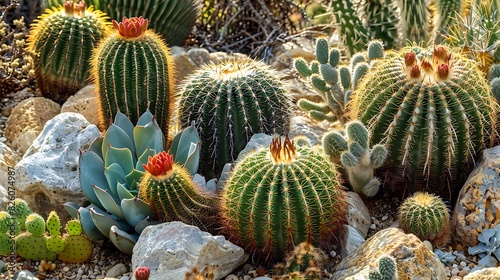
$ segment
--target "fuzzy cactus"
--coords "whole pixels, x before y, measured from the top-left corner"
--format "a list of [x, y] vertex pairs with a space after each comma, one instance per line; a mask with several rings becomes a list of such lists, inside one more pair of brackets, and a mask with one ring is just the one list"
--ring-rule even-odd
[[87, 8], [84, 1], [77, 2], [66, 1], [63, 6], [49, 9], [34, 22], [28, 39], [29, 45], [29, 50], [37, 55], [34, 59], [35, 73], [37, 84], [43, 96], [62, 104], [69, 97], [88, 83], [90, 64], [89, 60], [93, 49], [109, 30], [109, 24], [106, 17], [102, 12]]
[[43, 234], [45, 234], [45, 221], [39, 214], [33, 213], [27, 217], [25, 222], [26, 226], [27, 232], [18, 235], [15, 239], [16, 248], [18, 255], [26, 259], [37, 261], [43, 260], [50, 261], [55, 261], [57, 257], [56, 252], [51, 251], [47, 249], [46, 245], [47, 237]]
[[149, 20], [139, 17], [128, 18], [124, 17], [122, 22], [113, 21], [115, 31], [100, 43], [93, 52], [91, 60], [91, 76], [96, 85], [96, 90], [99, 94], [98, 102], [99, 106], [98, 110], [101, 128], [106, 128], [111, 120], [120, 112], [126, 115], [131, 119], [132, 123], [136, 123], [141, 115], [148, 109], [152, 112], [164, 134], [168, 137], [168, 129], [173, 106], [173, 95], [174, 89], [172, 57], [168, 48], [159, 35], [148, 29]]
[[290, 104], [283, 82], [276, 77], [276, 73], [263, 63], [246, 58], [230, 60], [218, 65], [208, 65], [192, 74], [185, 82], [180, 95], [179, 114], [182, 127], [187, 127], [194, 122], [199, 132], [201, 140], [200, 173], [208, 178], [218, 178], [225, 164], [236, 160], [238, 154], [242, 151], [254, 133], [287, 133], [289, 129], [290, 117]]
[[472, 61], [444, 46], [438, 45], [425, 49], [416, 46], [405, 48], [378, 61], [362, 80], [351, 98], [350, 118], [360, 120], [371, 132], [371, 144], [384, 141], [389, 153], [388, 159], [380, 171], [384, 176], [384, 183], [400, 196], [426, 190], [452, 200], [458, 195], [458, 191], [467, 177], [474, 159], [483, 148], [493, 143], [495, 125], [497, 117], [498, 104], [492, 96], [485, 77]]
[[92, 254], [93, 246], [92, 242], [86, 237], [82, 235], [82, 226], [78, 220], [69, 220], [66, 225], [66, 229], [67, 235], [63, 237], [64, 245], [64, 249], [58, 255], [59, 260], [65, 263], [81, 263], [85, 262], [90, 258]]
[[371, 271], [369, 274], [369, 280], [394, 280], [398, 279], [398, 276], [396, 264], [393, 258], [391, 257], [383, 257], [379, 259], [378, 270], [379, 271]]
[[217, 216], [217, 202], [216, 197], [203, 191], [201, 188], [194, 183], [190, 174], [185, 168], [174, 162], [173, 156], [165, 152], [161, 152], [152, 157], [150, 156], [147, 163], [143, 165], [146, 172], [139, 184], [139, 198], [145, 201], [153, 209], [158, 220], [169, 221], [179, 220], [185, 223], [195, 225], [205, 231], [209, 231], [215, 228], [215, 223]]
[[427, 240], [438, 246], [443, 246], [449, 241], [450, 233], [450, 217], [448, 208], [441, 198], [432, 194], [422, 192], [418, 192], [409, 197], [401, 204], [399, 212], [399, 225], [401, 229], [407, 233], [412, 233], [422, 240]]
[[255, 255], [264, 259], [281, 259], [294, 249], [294, 245], [306, 241], [317, 247], [334, 237], [334, 233], [343, 219], [345, 199], [338, 180], [338, 174], [333, 165], [324, 157], [311, 148], [306, 146], [295, 147], [292, 141], [287, 137], [283, 140], [279, 136], [275, 136], [268, 149], [262, 148], [249, 154], [239, 161], [227, 183], [222, 195], [222, 214], [224, 225], [230, 239], [251, 251]]
[[369, 143], [370, 137], [369, 132], [361, 122], [357, 121], [353, 121], [346, 124], [345, 132], [332, 131], [324, 136], [322, 141], [324, 153], [330, 156], [334, 163], [340, 163], [345, 168], [350, 183], [354, 191], [360, 194], [363, 194], [369, 197], [376, 195], [379, 190], [380, 182], [374, 175], [374, 170], [383, 164], [387, 155], [387, 150], [385, 146], [381, 144], [377, 144], [370, 148]]

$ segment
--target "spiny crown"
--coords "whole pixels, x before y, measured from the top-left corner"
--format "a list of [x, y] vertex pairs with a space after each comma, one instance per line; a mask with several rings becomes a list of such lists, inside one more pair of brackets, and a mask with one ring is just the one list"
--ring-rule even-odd
[[157, 179], [167, 179], [172, 175], [173, 171], [173, 162], [174, 164], [173, 156], [164, 151], [163, 151], [152, 157], [149, 155], [147, 164], [143, 164], [144, 169], [154, 177]]
[[149, 19], [144, 19], [141, 15], [140, 17], [130, 17], [132, 18], [123, 17], [123, 19], [120, 23], [115, 20], [112, 21], [113, 25], [120, 35], [122, 37], [128, 39], [137, 39], [141, 38], [147, 29], [149, 24]]
[[86, 9], [86, 5], [85, 1], [80, 1], [77, 3], [73, 1], [66, 1], [64, 4], [64, 14], [69, 17], [73, 16], [74, 17], [83, 17], [85, 14]]
[[257, 64], [251, 59], [244, 58], [242, 59], [230, 59], [218, 65], [211, 65], [206, 67], [205, 69], [210, 71], [213, 79], [216, 80], [224, 81], [237, 79], [248, 76], [252, 76], [256, 70], [261, 69], [262, 65]]
[[290, 164], [298, 157], [294, 147], [293, 139], [292, 141], [289, 138], [287, 134], [283, 142], [279, 135], [274, 135], [270, 145], [270, 151], [269, 153], [271, 161], [275, 164]]
[[430, 85], [445, 81], [452, 77], [454, 64], [453, 62], [451, 53], [445, 47], [440, 45], [441, 46], [435, 46], [431, 56], [417, 55], [413, 50], [405, 53], [404, 60], [404, 66], [408, 79], [421, 81], [426, 84]]

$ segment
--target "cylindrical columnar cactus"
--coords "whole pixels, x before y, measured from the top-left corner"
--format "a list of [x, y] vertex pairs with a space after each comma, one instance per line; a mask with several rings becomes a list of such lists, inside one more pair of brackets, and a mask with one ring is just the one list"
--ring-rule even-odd
[[205, 192], [198, 186], [194, 183], [190, 174], [185, 168], [174, 162], [173, 157], [165, 152], [161, 152], [153, 157], [149, 156], [147, 164], [142, 165], [146, 171], [139, 185], [139, 197], [147, 203], [153, 209], [158, 220], [169, 221], [179, 220], [185, 223], [195, 225], [206, 231], [214, 230], [217, 214], [217, 201], [216, 197]]
[[482, 72], [475, 67], [474, 62], [442, 46], [436, 46], [428, 50], [417, 47], [408, 47], [377, 62], [363, 79], [353, 95], [350, 114], [351, 119], [357, 119], [366, 124], [371, 132], [371, 144], [384, 141], [389, 153], [387, 162], [380, 170], [385, 182], [398, 194], [403, 195], [426, 190], [432, 193], [440, 194], [445, 198], [453, 200], [468, 175], [474, 158], [485, 146], [491, 144], [498, 111], [498, 104], [492, 96], [486, 80]]
[[164, 134], [168, 137], [168, 128], [173, 105], [172, 99], [174, 87], [172, 59], [168, 48], [159, 36], [148, 28], [148, 19], [138, 18], [124, 18], [121, 23], [113, 21], [115, 32], [101, 42], [94, 51], [92, 57], [92, 77], [96, 85], [96, 89], [99, 93], [99, 112], [102, 129], [108, 126], [110, 119], [114, 119], [118, 111], [128, 116], [134, 124], [148, 108], [155, 117]]
[[449, 240], [450, 227], [449, 229], [450, 219], [448, 209], [442, 199], [434, 195], [427, 193], [419, 192], [408, 198], [401, 204], [399, 214], [399, 225], [401, 229], [407, 233], [413, 233], [422, 240], [427, 240], [439, 246], [445, 245]]
[[79, 2], [67, 1], [64, 5], [47, 11], [34, 22], [28, 39], [29, 49], [37, 55], [34, 59], [36, 81], [42, 95], [61, 104], [69, 97], [88, 83], [91, 56], [92, 50], [107, 33], [108, 29], [107, 17], [101, 11], [95, 11], [91, 8], [86, 8], [84, 0]]
[[248, 59], [239, 59], [228, 61], [219, 65], [208, 65], [192, 74], [185, 84], [180, 97], [179, 112], [182, 127], [187, 127], [194, 121], [200, 135], [201, 143], [200, 173], [209, 178], [219, 177], [224, 165], [235, 160], [253, 135], [257, 133], [287, 133], [289, 129], [290, 115], [290, 103], [283, 83], [276, 77], [276, 73], [263, 63]]
[[311, 148], [304, 146], [296, 148], [291, 140], [287, 138], [283, 141], [278, 137], [274, 137], [268, 151], [264, 148], [249, 154], [238, 163], [223, 192], [222, 211], [223, 221], [230, 237], [234, 241], [245, 247], [258, 256], [268, 259], [281, 259], [294, 249], [294, 245], [306, 241], [314, 246], [318, 246], [333, 237], [334, 232], [340, 224], [343, 216], [345, 203], [343, 192], [338, 182], [338, 174], [334, 167], [328, 160]]

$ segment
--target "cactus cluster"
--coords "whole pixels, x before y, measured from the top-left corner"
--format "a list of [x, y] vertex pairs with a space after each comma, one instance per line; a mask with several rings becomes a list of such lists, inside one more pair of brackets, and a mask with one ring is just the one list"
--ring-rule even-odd
[[170, 50], [159, 36], [148, 28], [149, 20], [141, 17], [137, 18], [123, 18], [122, 22], [113, 21], [114, 32], [101, 41], [93, 52], [91, 59], [91, 77], [96, 86], [96, 90], [99, 96], [98, 100], [99, 106], [98, 111], [101, 128], [107, 128], [110, 120], [114, 119], [120, 111], [129, 117], [133, 123], [137, 122], [142, 114], [149, 109], [155, 116], [162, 131], [168, 138], [169, 123], [173, 107], [174, 78], [173, 67], [173, 60], [170, 54]]
[[421, 192], [417, 192], [402, 203], [399, 210], [399, 225], [401, 229], [407, 233], [413, 233], [422, 240], [427, 240], [438, 246], [443, 246], [449, 241], [450, 227], [450, 217], [448, 208], [441, 198], [432, 194]]
[[325, 38], [319, 38], [316, 44], [316, 55], [317, 59], [312, 61], [308, 64], [303, 58], [296, 59], [294, 63], [295, 68], [302, 77], [307, 78], [311, 85], [320, 95], [324, 103], [318, 103], [302, 98], [298, 100], [297, 105], [302, 109], [308, 111], [310, 117], [319, 121], [326, 120], [331, 122], [338, 121], [344, 124], [345, 120], [346, 106], [352, 92], [357, 86], [360, 80], [366, 73], [375, 60], [384, 57], [384, 49], [381, 41], [372, 41], [368, 46], [368, 50], [366, 54], [358, 53], [351, 58], [350, 65], [340, 65], [340, 50], [336, 48], [330, 48]]
[[90, 7], [86, 7], [85, 1], [68, 1], [62, 6], [50, 8], [33, 23], [28, 40], [29, 44], [28, 49], [35, 54], [34, 62], [37, 85], [43, 96], [62, 104], [69, 97], [88, 83], [91, 56], [93, 48], [97, 46], [99, 41], [109, 33], [109, 27], [108, 18], [102, 12], [94, 10]]
[[361, 122], [357, 121], [353, 121], [346, 124], [345, 128], [345, 132], [341, 131], [333, 131], [324, 135], [322, 142], [324, 153], [330, 156], [331, 160], [335, 163], [340, 163], [347, 173], [350, 184], [355, 192], [359, 194], [363, 194], [369, 197], [375, 196], [379, 190], [380, 184], [379, 179], [374, 177], [374, 170], [383, 164], [387, 155], [387, 150], [385, 146], [381, 144], [376, 144], [370, 148], [370, 137], [369, 132]]
[[384, 140], [389, 154], [386, 163], [379, 169], [384, 176], [384, 183], [399, 195], [405, 195], [424, 190], [438, 194], [453, 201], [472, 167], [473, 160], [484, 147], [491, 145], [495, 134], [494, 130], [497, 119], [498, 104], [492, 96], [486, 79], [474, 62], [442, 45], [436, 45], [429, 48], [407, 47], [387, 55], [376, 63], [362, 80], [353, 94], [350, 110], [350, 118], [361, 120], [371, 132], [371, 143], [379, 143]]
[[396, 264], [393, 258], [388, 256], [379, 259], [378, 267], [378, 271], [371, 271], [369, 274], [369, 280], [394, 280], [398, 279], [398, 276]]
[[223, 218], [224, 227], [228, 232], [230, 239], [246, 248], [257, 257], [265, 259], [281, 259], [294, 249], [294, 245], [306, 241], [314, 246], [318, 246], [334, 237], [334, 233], [342, 221], [345, 202], [344, 194], [338, 181], [338, 174], [333, 165], [324, 157], [313, 149], [307, 146], [295, 147], [292, 141], [287, 137], [283, 140], [275, 135], [268, 149], [262, 148], [246, 155], [237, 164], [223, 191], [222, 206], [221, 214]]
[[253, 135], [257, 133], [287, 133], [289, 129], [290, 117], [290, 104], [283, 82], [277, 78], [276, 73], [263, 63], [247, 58], [228, 60], [218, 65], [207, 65], [198, 70], [187, 78], [180, 94], [179, 107], [179, 115], [182, 128], [194, 123], [198, 130], [201, 138], [200, 174], [210, 178], [218, 178], [225, 164], [235, 161], [238, 155]]

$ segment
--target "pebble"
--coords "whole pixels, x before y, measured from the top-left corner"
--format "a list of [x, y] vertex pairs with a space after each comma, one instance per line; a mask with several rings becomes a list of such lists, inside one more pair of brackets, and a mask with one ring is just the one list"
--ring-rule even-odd
[[7, 138], [5, 137], [0, 137], [0, 142], [1, 142], [5, 143], [7, 140]]
[[372, 230], [375, 230], [376, 229], [376, 225], [372, 223], [370, 226], [371, 231]]
[[389, 216], [386, 215], [382, 216], [381, 220], [384, 221], [385, 221], [389, 218], [387, 217]]
[[227, 276], [223, 279], [228, 280], [239, 280], [237, 276], [233, 274], [231, 274]]
[[71, 269], [69, 267], [65, 266], [63, 269], [64, 272], [67, 272]]

